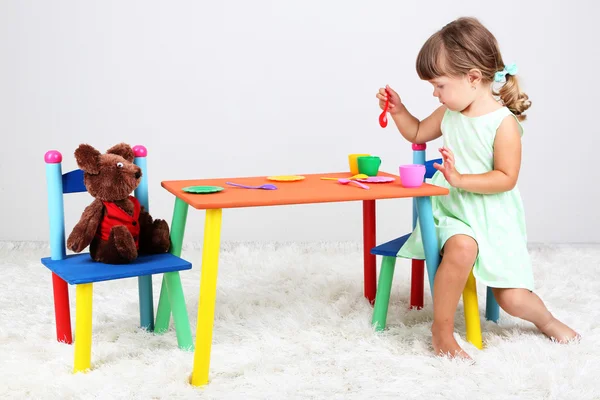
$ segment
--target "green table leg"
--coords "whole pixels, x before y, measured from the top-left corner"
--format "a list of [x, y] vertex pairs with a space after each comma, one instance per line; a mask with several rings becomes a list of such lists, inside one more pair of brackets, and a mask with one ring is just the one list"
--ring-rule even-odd
[[158, 306], [155, 325], [154, 330], [155, 333], [160, 334], [164, 333], [169, 329], [170, 315], [171, 311], [168, 292], [167, 283], [164, 275], [163, 275]]
[[[188, 210], [188, 204], [176, 197], [170, 235], [171, 233], [171, 246], [170, 253], [179, 257], [181, 254], [184, 234]], [[166, 277], [167, 274], [165, 274], [162, 281], [160, 297], [156, 315], [155, 330], [156, 333], [163, 333], [167, 331], [169, 327], [170, 316], [171, 312], [171, 305], [169, 299], [168, 287]]]
[[168, 299], [172, 310], [176, 333], [179, 348], [184, 350], [193, 351], [194, 347], [188, 315], [179, 271], [166, 273], [163, 280], [166, 284], [168, 292]]

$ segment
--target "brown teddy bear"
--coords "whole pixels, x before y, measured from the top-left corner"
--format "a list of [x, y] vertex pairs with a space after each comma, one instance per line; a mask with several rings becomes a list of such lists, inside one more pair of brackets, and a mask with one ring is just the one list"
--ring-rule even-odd
[[84, 183], [89, 193], [95, 199], [84, 211], [67, 240], [67, 248], [78, 253], [90, 245], [90, 255], [95, 261], [112, 264], [124, 264], [135, 260], [139, 253], [154, 254], [167, 252], [171, 246], [168, 224], [162, 219], [153, 220], [150, 215], [131, 194], [141, 181], [142, 170], [134, 162], [134, 153], [131, 147], [123, 142], [112, 147], [104, 155], [88, 144], [81, 144], [74, 153], [78, 166], [84, 173]]

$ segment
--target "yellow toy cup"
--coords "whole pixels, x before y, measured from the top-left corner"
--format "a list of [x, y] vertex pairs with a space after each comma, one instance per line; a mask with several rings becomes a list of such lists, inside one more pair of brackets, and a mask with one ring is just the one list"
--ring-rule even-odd
[[358, 157], [366, 156], [370, 156], [370, 154], [349, 154], [348, 157], [350, 171], [352, 175], [360, 174], [359, 173], [359, 172], [357, 160]]

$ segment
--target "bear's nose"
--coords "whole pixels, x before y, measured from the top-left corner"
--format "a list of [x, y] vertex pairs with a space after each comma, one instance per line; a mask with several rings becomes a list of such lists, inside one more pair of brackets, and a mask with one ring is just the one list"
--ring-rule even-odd
[[141, 176], [141, 172], [139, 169], [137, 172], [136, 170], [135, 177], [137, 179], [139, 179]]

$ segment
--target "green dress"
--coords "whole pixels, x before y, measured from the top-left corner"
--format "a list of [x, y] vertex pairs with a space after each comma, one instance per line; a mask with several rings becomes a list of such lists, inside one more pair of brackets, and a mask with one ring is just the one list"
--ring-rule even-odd
[[[432, 196], [432, 209], [440, 250], [451, 236], [458, 234], [463, 234], [474, 238], [478, 245], [478, 255], [472, 270], [477, 281], [489, 287], [500, 288], [522, 288], [533, 290], [534, 283], [531, 262], [527, 247], [526, 227], [523, 204], [517, 187], [507, 192], [495, 194], [477, 194], [450, 186], [441, 172], [437, 171], [431, 180], [432, 184], [448, 188], [450, 192], [444, 196]], [[493, 170], [493, 161], [494, 139], [498, 127], [507, 116], [514, 116], [507, 107], [503, 107], [480, 117], [468, 117], [459, 112], [446, 110], [441, 125], [444, 145], [453, 152], [457, 171], [464, 174], [481, 174]], [[413, 259], [425, 259], [419, 224], [399, 252], [396, 256]], [[521, 136], [523, 130], [519, 122]]]

